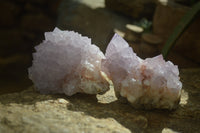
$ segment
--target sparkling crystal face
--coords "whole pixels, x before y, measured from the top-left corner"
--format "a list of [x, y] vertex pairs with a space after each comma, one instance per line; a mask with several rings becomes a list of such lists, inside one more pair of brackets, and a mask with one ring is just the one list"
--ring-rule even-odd
[[101, 60], [106, 58], [104, 55], [96, 45], [92, 45], [91, 41], [88, 37], [84, 37], [79, 34], [72, 31], [62, 31], [57, 28], [55, 28], [53, 32], [45, 32], [45, 40], [39, 45], [35, 47], [36, 51], [33, 55], [33, 65], [29, 69], [29, 76], [38, 90], [43, 93], [64, 93], [69, 96], [74, 94], [80, 92], [91, 94], [103, 93], [109, 89], [109, 85], [105, 78], [101, 76]]
[[106, 59], [102, 61], [102, 67], [104, 72], [110, 77], [114, 84], [116, 94], [126, 98], [134, 107], [155, 108], [172, 109], [176, 107], [179, 102], [180, 94], [182, 86], [182, 83], [180, 82], [179, 73], [178, 67], [169, 61], [166, 63], [161, 55], [152, 58], [148, 58], [144, 60], [138, 57], [129, 46], [127, 42], [122, 38], [119, 35], [115, 34], [109, 44], [106, 51]]

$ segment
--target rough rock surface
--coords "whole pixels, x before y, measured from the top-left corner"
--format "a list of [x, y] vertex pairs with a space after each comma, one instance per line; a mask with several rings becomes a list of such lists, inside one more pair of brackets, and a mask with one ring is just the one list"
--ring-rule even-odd
[[28, 133], [47, 133], [51, 132], [58, 133], [80, 132], [91, 133], [93, 132], [98, 133], [106, 132], [117, 133], [127, 133], [134, 132], [138, 133], [143, 132], [152, 133], [168, 132], [173, 133], [178, 132], [195, 133], [199, 132], [200, 118], [200, 69], [186, 69], [181, 71], [181, 80], [183, 83], [183, 87], [180, 105], [177, 110], [172, 111], [160, 110], [150, 110], [152, 111], [137, 110], [133, 109], [129, 104], [124, 104], [117, 101], [112, 87], [110, 91], [103, 95], [97, 95], [97, 98], [93, 96], [89, 96], [84, 94], [78, 94], [71, 97], [67, 97], [64, 95], [43, 95], [35, 91], [32, 87], [22, 92], [18, 93], [5, 94], [0, 96], [0, 133], [22, 133], [20, 132]]

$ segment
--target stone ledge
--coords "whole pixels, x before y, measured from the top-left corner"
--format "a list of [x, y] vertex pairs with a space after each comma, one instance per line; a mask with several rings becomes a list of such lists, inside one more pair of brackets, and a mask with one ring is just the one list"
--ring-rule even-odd
[[103, 95], [91, 96], [92, 95], [79, 94], [69, 97], [62, 95], [43, 95], [35, 91], [33, 87], [19, 93], [13, 93], [0, 95], [0, 132], [6, 132], [10, 133], [19, 132], [36, 133], [34, 132], [43, 133], [56, 132], [60, 133], [75, 132], [83, 132], [88, 133], [93, 132], [97, 133], [104, 132], [120, 133], [141, 132], [168, 132], [166, 131], [175, 132], [198, 132], [200, 123], [200, 87], [200, 69], [185, 69], [181, 71], [181, 79], [183, 83], [183, 88], [181, 100], [179, 108], [173, 111], [161, 110], [136, 110], [128, 104], [122, 103], [117, 100], [114, 94], [112, 86], [110, 91]]

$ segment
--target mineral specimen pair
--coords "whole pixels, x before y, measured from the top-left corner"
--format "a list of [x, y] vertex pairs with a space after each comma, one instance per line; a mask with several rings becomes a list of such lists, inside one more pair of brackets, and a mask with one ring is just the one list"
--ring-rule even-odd
[[101, 93], [102, 94], [109, 90], [109, 84], [107, 79], [109, 78], [113, 83], [116, 95], [118, 98], [122, 97], [126, 98], [135, 108], [154, 108], [171, 109], [176, 108], [179, 102], [181, 92], [182, 84], [179, 80], [179, 72], [178, 67], [174, 65], [171, 61], [165, 62], [163, 59], [162, 54], [153, 58], [148, 58], [143, 60], [136, 55], [126, 41], [117, 34], [114, 35], [107, 48], [105, 56], [96, 45], [91, 44], [91, 39], [84, 37], [77, 33], [72, 31], [62, 31], [57, 28], [55, 28], [53, 32], [45, 32], [45, 40], [39, 45], [35, 47], [37, 53], [33, 53], [33, 64], [29, 69], [29, 76], [38, 90], [42, 93], [48, 94], [51, 93], [63, 93], [69, 96], [79, 92], [80, 93], [95, 94]]

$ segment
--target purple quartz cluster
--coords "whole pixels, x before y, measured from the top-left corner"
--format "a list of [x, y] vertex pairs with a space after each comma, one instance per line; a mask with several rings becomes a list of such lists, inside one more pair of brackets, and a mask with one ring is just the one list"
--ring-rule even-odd
[[104, 55], [96, 45], [92, 45], [91, 41], [88, 37], [84, 37], [79, 34], [72, 31], [62, 31], [57, 28], [55, 28], [53, 32], [45, 32], [45, 40], [39, 45], [35, 47], [37, 53], [33, 53], [33, 60], [32, 65], [29, 69], [29, 77], [33, 82], [36, 88], [42, 93], [64, 93], [69, 96], [70, 96], [78, 92], [92, 94], [105, 93], [109, 88], [109, 84], [106, 80], [102, 71], [101, 70], [101, 60], [106, 58]]
[[166, 63], [161, 55], [152, 58], [148, 58], [144, 60], [140, 58], [134, 53], [132, 49], [124, 39], [119, 36], [120, 35], [115, 34], [108, 46], [105, 54], [106, 58], [102, 62], [102, 68], [104, 72], [108, 75], [113, 82], [115, 91], [117, 96], [126, 98], [134, 107], [139, 108], [145, 108], [149, 109], [154, 108], [171, 109], [176, 108], [179, 102], [181, 92], [182, 84], [179, 80], [180, 80], [178, 67], [168, 60]]
[[77, 33], [72, 31], [62, 31], [57, 28], [55, 28], [53, 32], [45, 32], [45, 40], [39, 45], [35, 47], [36, 51], [33, 55], [33, 63], [29, 70], [29, 77], [33, 82], [36, 88], [42, 93], [63, 93], [70, 96], [76, 93], [83, 93], [92, 94], [105, 93], [109, 88], [109, 84], [108, 77], [113, 83], [116, 95], [119, 98], [125, 98], [136, 108], [143, 108], [150, 109], [154, 108], [167, 109], [172, 109], [176, 108], [179, 102], [181, 93], [182, 84], [180, 81], [178, 67], [168, 60], [166, 63], [161, 55], [143, 60], [136, 55], [133, 50], [123, 38], [116, 34], [114, 35], [107, 48], [105, 56], [96, 45], [91, 44], [91, 39], [84, 37]]

